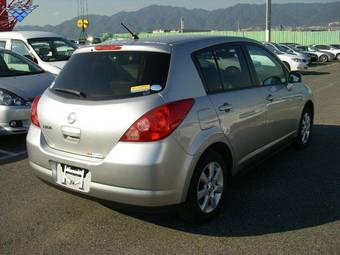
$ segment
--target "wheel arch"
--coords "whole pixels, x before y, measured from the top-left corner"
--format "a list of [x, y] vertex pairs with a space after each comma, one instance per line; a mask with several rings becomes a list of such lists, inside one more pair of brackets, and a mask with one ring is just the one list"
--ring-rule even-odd
[[310, 100], [308, 100], [305, 104], [304, 108], [303, 109], [303, 110], [307, 108], [308, 108], [310, 109], [312, 113], [312, 117], [314, 118], [315, 112], [314, 103]]
[[195, 156], [193, 161], [191, 165], [191, 171], [189, 171], [187, 175], [183, 192], [182, 197], [182, 202], [186, 201], [190, 185], [197, 165], [201, 158], [207, 153], [212, 150], [221, 154], [225, 160], [226, 166], [227, 166], [229, 181], [233, 175], [235, 168], [235, 157], [231, 146], [226, 139], [224, 140], [215, 140], [209, 144], [208, 145], [204, 145], [201, 149]]
[[287, 61], [283, 60], [282, 62], [288, 70], [289, 71], [291, 71], [291, 66]]

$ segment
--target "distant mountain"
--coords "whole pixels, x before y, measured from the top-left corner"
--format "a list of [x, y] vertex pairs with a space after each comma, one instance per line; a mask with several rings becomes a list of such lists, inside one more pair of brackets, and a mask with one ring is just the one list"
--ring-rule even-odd
[[[92, 35], [100, 35], [103, 33], [116, 33], [125, 32], [120, 25], [121, 21], [127, 23], [134, 31], [145, 32], [157, 29], [175, 29], [179, 28], [180, 18], [183, 17], [185, 21], [185, 27], [189, 29], [206, 30], [231, 30], [236, 29], [239, 23], [241, 28], [258, 27], [263, 28], [265, 23], [265, 5], [247, 4], [238, 4], [232, 7], [210, 11], [201, 9], [194, 9], [190, 10], [182, 7], [177, 7], [153, 5], [133, 12], [120, 12], [111, 16], [89, 15], [90, 25], [88, 33]], [[303, 3], [273, 4], [273, 26], [325, 26], [331, 22], [340, 21], [340, 1], [331, 3], [315, 3], [309, 4]], [[66, 21], [56, 26], [20, 26], [15, 29], [20, 30], [39, 30], [55, 32], [69, 38], [77, 38], [79, 35], [79, 31], [75, 26], [77, 18], [74, 19]]]

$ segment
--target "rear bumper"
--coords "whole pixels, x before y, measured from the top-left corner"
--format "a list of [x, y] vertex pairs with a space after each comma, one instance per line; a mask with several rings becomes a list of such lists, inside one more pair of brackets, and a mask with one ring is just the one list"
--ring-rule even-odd
[[[26, 133], [28, 130], [30, 123], [29, 116], [30, 108], [28, 107], [5, 106], [4, 106], [0, 106], [0, 135], [16, 134], [21, 133]], [[21, 124], [17, 127], [11, 127], [10, 124], [11, 121], [19, 121], [17, 122]]]
[[54, 185], [58, 185], [53, 170], [54, 163], [60, 163], [89, 170], [92, 176], [89, 193], [80, 193], [88, 196], [120, 203], [139, 206], [154, 207], [179, 204], [185, 201], [187, 189], [186, 184], [187, 176], [192, 173], [193, 156], [186, 154], [173, 138], [169, 138], [161, 142], [140, 144], [128, 143], [117, 144], [105, 159], [95, 159], [54, 150], [47, 146], [39, 128], [31, 126], [27, 139], [27, 147], [31, 166], [38, 177]]
[[[90, 192], [85, 194], [84, 195], [105, 200], [116, 202], [124, 204], [128, 204], [140, 206], [160, 206], [178, 204], [182, 202], [177, 199], [177, 195], [175, 190], [155, 191], [157, 190], [142, 190], [127, 188], [112, 186], [98, 183], [94, 182], [91, 182]], [[43, 180], [56, 186], [57, 186], [56, 182], [52, 174], [52, 170], [42, 167], [30, 161], [30, 165], [34, 171], [35, 175]], [[75, 192], [70, 189], [69, 191]]]

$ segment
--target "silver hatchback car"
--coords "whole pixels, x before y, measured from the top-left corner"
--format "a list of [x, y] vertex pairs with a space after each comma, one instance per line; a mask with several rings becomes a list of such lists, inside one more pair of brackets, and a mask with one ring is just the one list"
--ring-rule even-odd
[[27, 144], [30, 164], [38, 177], [57, 186], [98, 198], [132, 205], [152, 207], [181, 204], [183, 215], [196, 221], [204, 221], [213, 217], [220, 211], [225, 200], [229, 180], [242, 169], [256, 162], [273, 150], [290, 142], [302, 149], [309, 144], [312, 132], [314, 105], [311, 90], [303, 84], [301, 75], [287, 70], [277, 57], [260, 44], [252, 40], [230, 37], [210, 37], [182, 36], [126, 41], [113, 41], [109, 43], [77, 50], [53, 84], [40, 98], [36, 98], [32, 106], [31, 116], [32, 122], [27, 139]]

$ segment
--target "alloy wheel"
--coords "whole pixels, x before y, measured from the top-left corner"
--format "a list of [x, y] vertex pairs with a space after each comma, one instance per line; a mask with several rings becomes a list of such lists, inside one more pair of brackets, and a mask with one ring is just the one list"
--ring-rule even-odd
[[311, 117], [309, 113], [307, 112], [306, 112], [303, 117], [302, 121], [301, 136], [302, 142], [303, 144], [307, 144], [309, 140], [311, 132]]
[[202, 212], [207, 213], [207, 214], [213, 212], [218, 206], [221, 201], [222, 194], [224, 189], [224, 183], [223, 172], [222, 168], [220, 164], [216, 162], [209, 162], [205, 167], [200, 176], [197, 189], [197, 199], [198, 205]]

